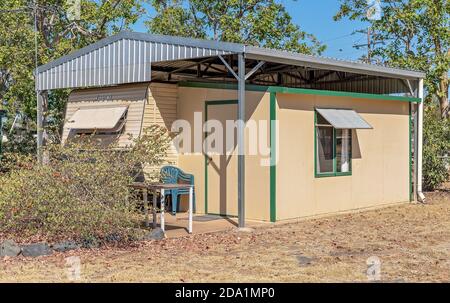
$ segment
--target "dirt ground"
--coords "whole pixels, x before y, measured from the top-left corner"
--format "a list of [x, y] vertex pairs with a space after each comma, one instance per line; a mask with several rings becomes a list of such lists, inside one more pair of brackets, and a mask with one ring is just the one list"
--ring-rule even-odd
[[375, 210], [300, 221], [295, 223], [279, 224], [258, 228], [251, 233], [233, 231], [163, 240], [159, 242], [142, 242], [131, 247], [111, 247], [94, 250], [78, 250], [35, 259], [19, 258], [6, 258], [0, 261], [0, 281], [6, 282], [27, 281], [56, 282], [69, 282], [67, 257], [74, 256], [79, 257], [81, 262], [79, 282], [135, 282], [139, 281], [192, 282], [337, 282], [368, 281], [368, 257], [380, 259], [380, 280], [389, 282], [450, 281], [450, 191], [427, 193], [427, 204], [406, 204]]

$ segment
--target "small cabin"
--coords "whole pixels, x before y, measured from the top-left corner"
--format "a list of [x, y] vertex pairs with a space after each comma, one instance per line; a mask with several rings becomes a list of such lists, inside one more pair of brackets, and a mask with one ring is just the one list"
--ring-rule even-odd
[[[38, 102], [42, 103], [47, 91], [55, 89], [72, 89], [66, 109], [63, 141], [92, 133], [105, 143], [118, 139], [120, 147], [130, 144], [130, 135], [137, 138], [148, 125], [157, 124], [167, 129], [173, 139], [166, 161], [194, 175], [197, 213], [239, 217], [241, 227], [245, 220], [278, 221], [400, 203], [420, 199], [422, 187], [422, 156], [423, 80], [425, 75], [421, 72], [313, 56], [234, 43], [138, 33], [123, 32], [97, 42], [38, 68], [37, 73]], [[224, 136], [236, 134], [228, 144], [218, 146], [213, 139], [217, 132]], [[231, 129], [219, 127], [229, 122], [237, 127]], [[252, 127], [256, 127], [257, 141], [251, 132]], [[179, 146], [181, 134], [186, 144]], [[38, 144], [43, 139], [39, 131]]]

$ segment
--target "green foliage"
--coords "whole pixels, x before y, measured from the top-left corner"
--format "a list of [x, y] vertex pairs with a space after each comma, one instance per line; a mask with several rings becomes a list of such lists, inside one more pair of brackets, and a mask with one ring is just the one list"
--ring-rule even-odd
[[427, 76], [425, 82], [429, 96], [436, 95], [440, 104], [441, 116], [448, 116], [449, 105], [448, 100], [449, 81], [448, 76], [450, 68], [450, 0], [381, 0], [383, 10], [382, 19], [373, 21], [367, 19], [367, 0], [340, 0], [341, 4], [340, 10], [335, 16], [335, 21], [347, 17], [351, 20], [357, 20], [369, 23], [373, 33], [374, 46], [371, 52], [374, 58], [392, 66], [427, 71]]
[[30, 169], [34, 164], [34, 156], [27, 154], [11, 152], [7, 152], [2, 155], [2, 157], [0, 165], [0, 177], [1, 177], [5, 174], [10, 172], [22, 169]]
[[423, 134], [424, 138], [423, 151], [423, 185], [425, 190], [433, 190], [439, 187], [444, 182], [448, 180], [449, 176], [450, 139], [450, 120], [441, 120], [439, 117], [439, 108], [435, 105], [430, 105], [425, 108], [424, 119], [424, 127]]
[[245, 43], [251, 45], [295, 51], [308, 54], [321, 53], [325, 48], [314, 36], [306, 33], [293, 23], [291, 17], [283, 5], [273, 0], [220, 0], [153, 0], [152, 4], [156, 11], [156, 15], [146, 22], [149, 29], [153, 33], [202, 38], [208, 38], [230, 42]]
[[[435, 189], [448, 178], [448, 169], [446, 165], [444, 156], [450, 149], [449, 121], [448, 116], [449, 105], [448, 98], [449, 83], [448, 76], [450, 68], [450, 2], [446, 0], [381, 0], [383, 10], [382, 19], [374, 21], [367, 18], [367, 0], [341, 0], [340, 11], [335, 15], [335, 19], [339, 20], [346, 17], [352, 20], [357, 20], [370, 23], [371, 29], [374, 33], [372, 38], [376, 44], [372, 49], [372, 56], [384, 63], [392, 66], [426, 71], [427, 75], [425, 81], [428, 101], [425, 105], [423, 165], [424, 189], [429, 190]], [[436, 98], [439, 102], [431, 102]], [[439, 120], [439, 111], [442, 118]]]
[[159, 178], [159, 167], [164, 162], [171, 142], [171, 138], [165, 129], [157, 125], [152, 125], [143, 131], [139, 139], [133, 139], [136, 143], [131, 146], [131, 153], [133, 162], [141, 164], [137, 169], [133, 178], [138, 179], [143, 176], [147, 180], [157, 181]]
[[[100, 148], [95, 136], [74, 142], [70, 142], [64, 146], [58, 145], [49, 145], [45, 153], [48, 159], [46, 165], [38, 165], [32, 158], [22, 159], [15, 157], [7, 157], [7, 172], [0, 176], [0, 228], [0, 233], [23, 240], [34, 238], [49, 240], [68, 239], [80, 240], [94, 237], [102, 239], [113, 234], [125, 239], [133, 235], [140, 222], [136, 206], [136, 198], [131, 194], [128, 186], [137, 176], [142, 174], [146, 164], [155, 166], [162, 164], [168, 147], [169, 138], [164, 130], [157, 126], [151, 126], [141, 138], [135, 140], [133, 145], [125, 149], [120, 149], [115, 142], [106, 148]], [[146, 176], [149, 178], [158, 176]]]
[[3, 144], [3, 148], [4, 152], [11, 153], [19, 153], [24, 155], [35, 154], [36, 148], [36, 143], [34, 138], [35, 134], [35, 125], [34, 121], [29, 120], [26, 116], [18, 114], [16, 116], [10, 115], [4, 126], [4, 134], [8, 140]]
[[[130, 25], [135, 23], [144, 12], [141, 4], [145, 0], [81, 0], [81, 19], [73, 21], [68, 19], [67, 12], [67, 0], [37, 0], [38, 48], [38, 65], [44, 64], [119, 31], [128, 29]], [[36, 132], [36, 98], [33, 72], [35, 68], [34, 22], [33, 5], [33, 0], [1, 0], [0, 5], [0, 18], [0, 98], [5, 104], [5, 109], [9, 112], [8, 119], [13, 120], [16, 113], [20, 113], [28, 127], [26, 131], [32, 133]], [[49, 96], [49, 104], [45, 104], [44, 115], [48, 122], [44, 126], [48, 136], [48, 140], [58, 140], [57, 131], [61, 126], [62, 121], [61, 117], [68, 91], [52, 91]], [[23, 144], [22, 140], [13, 138], [17, 135], [25, 137], [27, 141], [31, 140], [30, 146], [34, 146], [32, 135], [12, 132], [9, 137], [10, 145], [19, 145]], [[10, 149], [22, 152], [34, 152], [28, 148], [17, 146]], [[20, 12], [16, 9], [26, 8]], [[12, 12], [6, 12], [7, 10], [17, 10]]]

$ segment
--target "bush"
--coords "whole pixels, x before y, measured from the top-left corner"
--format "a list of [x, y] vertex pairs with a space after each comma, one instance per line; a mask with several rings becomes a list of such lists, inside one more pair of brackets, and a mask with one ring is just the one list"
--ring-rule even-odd
[[168, 144], [168, 137], [164, 130], [153, 125], [141, 138], [134, 141], [134, 145], [126, 149], [118, 149], [116, 142], [101, 149], [94, 137], [85, 138], [78, 143], [69, 143], [64, 146], [56, 145], [49, 146], [46, 150], [49, 162], [45, 165], [39, 165], [29, 159], [24, 163], [15, 163], [8, 173], [1, 175], [0, 180], [0, 232], [20, 240], [36, 238], [52, 241], [64, 239], [82, 240], [95, 238], [104, 239], [112, 235], [124, 239], [133, 235], [140, 224], [141, 218], [136, 210], [136, 197], [130, 193], [129, 185], [137, 175], [142, 174], [144, 163], [160, 165], [164, 159]]
[[430, 191], [439, 187], [443, 182], [447, 181], [449, 177], [448, 162], [448, 158], [450, 150], [450, 119], [441, 119], [439, 115], [439, 110], [437, 106], [433, 105], [429, 105], [425, 107], [424, 118], [424, 127], [423, 134], [424, 138], [423, 149], [423, 184], [424, 190]]
[[18, 153], [5, 152], [0, 160], [0, 176], [3, 174], [7, 173], [14, 170], [18, 170], [22, 168], [31, 168], [34, 162], [34, 160], [33, 162], [34, 156]]

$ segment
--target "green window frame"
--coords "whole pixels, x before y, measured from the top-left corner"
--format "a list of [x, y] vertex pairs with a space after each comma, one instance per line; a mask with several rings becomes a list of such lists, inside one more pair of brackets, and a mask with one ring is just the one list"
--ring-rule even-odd
[[351, 149], [352, 143], [352, 129], [348, 129], [349, 131], [350, 139], [349, 162], [349, 171], [345, 172], [339, 172], [337, 168], [337, 139], [338, 141], [337, 134], [337, 130], [333, 126], [329, 126], [332, 130], [332, 164], [333, 170], [329, 172], [319, 172], [318, 167], [318, 163], [319, 159], [318, 154], [318, 142], [317, 138], [318, 134], [318, 128], [319, 126], [317, 122], [318, 120], [318, 114], [316, 110], [314, 110], [314, 170], [316, 178], [326, 177], [345, 176], [352, 176], [352, 147]]

